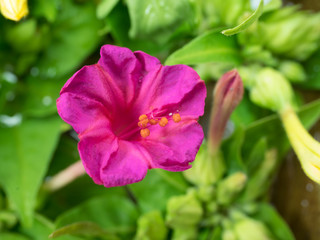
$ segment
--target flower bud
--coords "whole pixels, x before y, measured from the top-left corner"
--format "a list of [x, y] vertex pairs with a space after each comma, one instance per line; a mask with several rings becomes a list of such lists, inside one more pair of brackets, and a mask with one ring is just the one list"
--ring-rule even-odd
[[163, 240], [167, 239], [167, 233], [168, 231], [166, 227], [163, 219], [160, 212], [158, 211], [152, 211], [143, 215], [138, 219], [138, 223], [137, 232], [135, 238], [135, 240]]
[[193, 190], [186, 195], [172, 197], [168, 202], [167, 209], [166, 224], [175, 229], [175, 228], [182, 229], [186, 229], [190, 227], [195, 226], [199, 223], [201, 219], [203, 214], [203, 210], [201, 204], [197, 198], [196, 194]]
[[289, 105], [293, 105], [293, 92], [292, 88], [290, 84], [284, 77], [281, 73], [271, 68], [263, 68], [257, 75], [255, 83], [251, 88], [250, 97], [251, 101], [258, 105], [269, 109], [275, 111], [280, 111], [285, 108]]
[[28, 10], [27, 0], [9, 0], [11, 1], [5, 0], [0, 0], [0, 10], [2, 15], [6, 18], [14, 21], [18, 21], [22, 18], [27, 15], [29, 11]]
[[175, 228], [173, 231], [173, 235], [172, 240], [191, 240], [198, 239], [198, 228], [194, 226], [186, 228]]
[[272, 234], [265, 224], [262, 222], [249, 217], [239, 212], [238, 212], [232, 216], [233, 220], [234, 223], [233, 228], [238, 240], [258, 239], [261, 240], [269, 240], [274, 239]]
[[192, 168], [189, 169], [183, 172], [183, 174], [188, 181], [196, 185], [201, 186], [209, 186], [215, 183], [222, 177], [225, 172], [226, 167], [224, 161], [223, 156], [219, 150], [213, 153], [209, 151], [207, 142], [205, 140], [201, 146], [196, 156], [195, 160], [192, 164]]
[[288, 108], [280, 112], [281, 119], [290, 142], [293, 148], [299, 159], [303, 169], [307, 176], [314, 181], [320, 185], [320, 143], [313, 139], [303, 126], [292, 108]]
[[221, 229], [223, 229], [221, 238], [223, 238], [220, 240], [237, 240], [237, 237], [235, 233], [233, 228], [233, 224], [231, 220], [227, 218], [225, 218], [222, 220], [222, 224], [223, 228]]
[[234, 231], [233, 230], [233, 229], [228, 228], [224, 228], [222, 234], [222, 240], [238, 240], [238, 239]]
[[219, 183], [217, 187], [217, 200], [219, 204], [223, 205], [227, 205], [231, 203], [235, 198], [243, 189], [247, 181], [247, 177], [244, 173], [240, 172], [237, 172], [233, 174], [224, 179], [220, 182]]
[[299, 10], [297, 6], [288, 6], [272, 12], [261, 21], [259, 25], [259, 32], [255, 38], [260, 39], [261, 44], [274, 53], [287, 57], [299, 60], [304, 60], [310, 56], [318, 47], [318, 43], [320, 39], [320, 13], [312, 13]]
[[244, 90], [242, 81], [239, 74], [236, 70], [232, 70], [223, 75], [219, 80], [216, 85], [214, 92], [213, 106], [211, 111], [208, 141], [210, 151], [214, 152], [218, 150], [228, 121], [232, 112], [242, 99]]
[[279, 70], [289, 81], [294, 82], [301, 82], [306, 81], [307, 76], [302, 65], [297, 62], [293, 61], [287, 61], [289, 60], [280, 62]]

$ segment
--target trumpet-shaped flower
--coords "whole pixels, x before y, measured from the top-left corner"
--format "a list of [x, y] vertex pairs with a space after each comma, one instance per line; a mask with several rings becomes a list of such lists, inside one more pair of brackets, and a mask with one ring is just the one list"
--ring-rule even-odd
[[320, 143], [313, 139], [310, 135], [305, 129], [301, 123], [293, 109], [289, 107], [281, 112], [280, 115], [286, 132], [290, 142], [300, 161], [303, 169], [309, 178], [316, 182], [320, 185]]
[[158, 59], [140, 51], [132, 52], [128, 48], [106, 45], [101, 48], [101, 57], [97, 64], [83, 67], [69, 79], [60, 92], [60, 96], [57, 101], [58, 112], [62, 119], [71, 125], [78, 134], [80, 140], [78, 147], [83, 164], [90, 177], [98, 184], [102, 184], [107, 187], [118, 186], [132, 183], [142, 180], [147, 173], [147, 169], [160, 168], [171, 171], [182, 171], [190, 168], [189, 163], [193, 161], [203, 139], [203, 130], [197, 122], [198, 117], [203, 114], [206, 91], [204, 83], [193, 69], [184, 65], [162, 66]]
[[23, 17], [27, 15], [29, 11], [28, 10], [27, 0], [0, 0], [0, 11], [2, 15], [6, 18], [11, 20], [18, 21]]

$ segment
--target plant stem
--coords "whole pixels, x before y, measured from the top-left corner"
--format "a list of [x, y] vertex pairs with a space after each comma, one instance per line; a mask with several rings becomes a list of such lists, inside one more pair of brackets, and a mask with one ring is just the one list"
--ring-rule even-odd
[[71, 165], [54, 176], [47, 181], [44, 185], [44, 187], [48, 190], [52, 192], [56, 191], [62, 188], [70, 183], [79, 177], [85, 174], [86, 173], [81, 161], [82, 160], [80, 160]]

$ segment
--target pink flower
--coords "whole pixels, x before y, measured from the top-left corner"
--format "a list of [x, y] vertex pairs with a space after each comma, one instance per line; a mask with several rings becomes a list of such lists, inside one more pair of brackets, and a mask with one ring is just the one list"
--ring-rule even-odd
[[189, 163], [193, 161], [203, 139], [203, 131], [197, 120], [203, 113], [206, 94], [205, 84], [193, 69], [184, 65], [162, 66], [158, 59], [140, 51], [132, 52], [128, 48], [106, 45], [101, 48], [101, 57], [97, 64], [85, 66], [73, 75], [61, 90], [57, 103], [58, 112], [62, 119], [71, 125], [78, 134], [80, 141], [78, 145], [79, 153], [86, 171], [96, 184], [102, 184], [107, 187], [119, 186], [141, 181], [145, 176], [148, 169], [159, 168], [171, 171], [182, 171], [190, 168]]

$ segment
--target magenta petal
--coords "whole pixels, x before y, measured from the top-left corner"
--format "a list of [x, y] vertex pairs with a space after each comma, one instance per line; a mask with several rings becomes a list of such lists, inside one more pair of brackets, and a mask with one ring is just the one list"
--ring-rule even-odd
[[122, 96], [121, 91], [111, 78], [99, 65], [96, 64], [91, 66], [86, 66], [81, 69], [70, 78], [62, 89], [59, 95], [63, 95], [65, 93], [69, 93], [99, 102], [110, 112], [116, 111], [116, 109], [124, 105], [125, 105], [125, 99], [120, 96]]
[[108, 161], [105, 161], [104, 167], [101, 170], [101, 177], [103, 181], [103, 185], [106, 187], [120, 186], [137, 182], [142, 180], [145, 176], [147, 172], [148, 166], [148, 156], [144, 149], [133, 143], [126, 141], [119, 141], [119, 148], [117, 152], [112, 155]]
[[160, 68], [162, 66], [159, 60], [155, 57], [149, 55], [141, 51], [135, 51], [134, 54], [140, 64], [141, 64], [140, 67], [141, 70], [140, 75], [143, 75], [150, 72], [154, 72], [157, 73]]
[[101, 49], [100, 53], [101, 57], [98, 63], [102, 68], [110, 77], [120, 90], [120, 92], [122, 99], [126, 99], [127, 103], [129, 103], [133, 100], [135, 91], [135, 80], [132, 74], [136, 66], [137, 61], [132, 51], [127, 48], [114, 46], [110, 45], [104, 45]]
[[193, 161], [197, 152], [202, 142], [204, 136], [202, 128], [196, 121], [192, 120], [187, 120], [189, 121], [181, 122], [178, 124], [172, 122], [168, 124], [165, 128], [157, 127], [152, 128], [150, 136], [148, 138], [141, 141], [141, 145], [147, 150], [152, 157], [151, 164], [152, 167], [161, 168], [172, 171], [180, 171], [185, 170], [191, 167], [189, 163]]
[[104, 107], [101, 103], [96, 101], [92, 99], [70, 93], [63, 93], [57, 100], [57, 109], [60, 116], [63, 120], [72, 126], [77, 133], [81, 133], [89, 129], [94, 127], [96, 125], [107, 125], [109, 121], [106, 116], [106, 111]]
[[[148, 74], [144, 75], [141, 84], [139, 95], [136, 102], [145, 112], [147, 112], [153, 109], [161, 109], [170, 107], [174, 111], [180, 111], [181, 109], [188, 110], [188, 115], [191, 116], [198, 117], [203, 114], [204, 100], [206, 96], [206, 89], [204, 83], [193, 69], [185, 65], [167, 66], [160, 68], [153, 62], [150, 66], [156, 66], [152, 72], [149, 66], [150, 65], [142, 64], [143, 68], [147, 69]], [[144, 54], [145, 55], [139, 54], [139, 62], [147, 62], [148, 55]], [[189, 101], [193, 98], [195, 101]]]
[[154, 80], [158, 81], [157, 88], [154, 89], [155, 93], [156, 94], [151, 97], [152, 101], [153, 99], [152, 104], [156, 106], [161, 106], [174, 103], [179, 103], [187, 93], [189, 93], [194, 87], [197, 84], [201, 81], [199, 76], [193, 69], [188, 66], [184, 65], [176, 65], [174, 66], [167, 66], [163, 67], [161, 74]]
[[198, 118], [198, 117], [203, 115], [204, 114], [204, 110], [206, 93], [206, 87], [203, 81], [199, 81], [194, 87], [194, 88], [183, 97], [179, 104], [179, 109], [178, 107], [179, 112], [182, 117]]
[[80, 141], [78, 147], [81, 159], [87, 173], [93, 179], [96, 184], [103, 184], [103, 178], [101, 175], [101, 170], [103, 165], [108, 162], [112, 155], [117, 152], [118, 148], [117, 138], [110, 131], [110, 127], [106, 124], [97, 125], [81, 135], [79, 135]]

